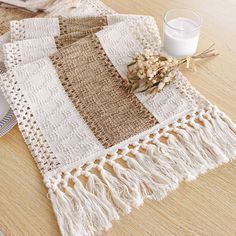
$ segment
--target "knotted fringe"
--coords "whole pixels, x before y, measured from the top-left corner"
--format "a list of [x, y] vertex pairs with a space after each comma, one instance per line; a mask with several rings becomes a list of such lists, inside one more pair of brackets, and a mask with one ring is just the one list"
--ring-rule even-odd
[[167, 195], [168, 192], [178, 187], [179, 183], [184, 180], [190, 181], [196, 178], [200, 174], [204, 173], [214, 168], [223, 163], [226, 163], [234, 159], [236, 155], [236, 127], [224, 114], [220, 112], [214, 107], [210, 107], [204, 110], [195, 111], [191, 114], [153, 132], [137, 142], [125, 147], [114, 153], [110, 153], [105, 157], [99, 158], [93, 162], [89, 162], [82, 166], [76, 166], [68, 171], [59, 173], [54, 176], [50, 176], [45, 179], [45, 183], [49, 189], [49, 194], [63, 236], [86, 235], [94, 235], [111, 228], [111, 221], [118, 219], [120, 214], [128, 214], [133, 207], [139, 207], [145, 198], [160, 200]]

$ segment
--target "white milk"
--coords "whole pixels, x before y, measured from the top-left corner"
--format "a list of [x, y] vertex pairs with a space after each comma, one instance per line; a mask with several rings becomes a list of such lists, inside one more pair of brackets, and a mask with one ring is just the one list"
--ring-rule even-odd
[[197, 48], [200, 31], [198, 27], [197, 28], [197, 23], [190, 19], [182, 17], [178, 17], [167, 22], [168, 23], [164, 25], [164, 48], [167, 53], [172, 56], [177, 57], [184, 57], [193, 55], [196, 52]]
[[1, 91], [0, 89], [0, 122], [5, 115], [6, 115], [10, 108]]

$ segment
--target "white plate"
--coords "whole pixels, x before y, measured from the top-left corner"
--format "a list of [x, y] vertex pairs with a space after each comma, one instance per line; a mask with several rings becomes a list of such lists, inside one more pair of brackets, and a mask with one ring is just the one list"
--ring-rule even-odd
[[10, 109], [7, 113], [1, 121], [0, 119], [0, 137], [1, 137], [10, 131], [17, 123], [16, 119], [12, 110]]
[[0, 137], [1, 137], [11, 130], [16, 124], [16, 120], [14, 115], [9, 105], [5, 99], [1, 91], [0, 92]]
[[[0, 88], [0, 137], [1, 137], [11, 130], [16, 124], [16, 119], [13, 113], [3, 95]], [[9, 41], [9, 34], [8, 32], [1, 36], [0, 37], [0, 73], [4, 73], [5, 71], [5, 67], [3, 62], [2, 45], [3, 44]]]

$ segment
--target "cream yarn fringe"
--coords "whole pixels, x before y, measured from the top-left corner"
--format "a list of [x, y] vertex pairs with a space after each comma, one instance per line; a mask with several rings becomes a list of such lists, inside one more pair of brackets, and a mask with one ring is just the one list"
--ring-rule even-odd
[[236, 155], [236, 127], [229, 118], [215, 107], [210, 106], [206, 109], [193, 111], [191, 115], [177, 120], [157, 130], [154, 130], [137, 142], [125, 146], [119, 151], [112, 153], [105, 157], [101, 157], [82, 166], [78, 165], [73, 168], [49, 176], [45, 178], [45, 183], [49, 190], [49, 196], [52, 202], [54, 210], [56, 214], [61, 231], [64, 236], [85, 235], [94, 235], [112, 227], [111, 221], [119, 219], [119, 215], [130, 213], [131, 209], [142, 205], [145, 198], [151, 199], [160, 200], [166, 196], [168, 192], [177, 188], [180, 182], [184, 180], [189, 181], [193, 180], [199, 175], [222, 164], [233, 160]]

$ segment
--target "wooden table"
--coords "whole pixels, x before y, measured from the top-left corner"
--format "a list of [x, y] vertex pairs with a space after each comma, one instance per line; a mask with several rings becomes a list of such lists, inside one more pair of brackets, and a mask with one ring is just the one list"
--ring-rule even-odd
[[[145, 236], [149, 235], [156, 236], [181, 235], [231, 236], [236, 235], [236, 163], [230, 163], [210, 172], [191, 183], [183, 183], [179, 189], [171, 193], [167, 198], [160, 202], [149, 201], [141, 208], [132, 212], [129, 216], [122, 217], [120, 221], [114, 223], [113, 229], [103, 235], [110, 236]], [[200, 44], [200, 48], [205, 48], [214, 42], [221, 55], [219, 57], [201, 64], [195, 74], [186, 70], [185, 74], [196, 88], [212, 102], [216, 104], [236, 122], [236, 0], [207, 0], [203, 1], [193, 0], [121, 0], [117, 1], [111, 0], [104, 0], [104, 2], [118, 12], [123, 13], [143, 14], [154, 15], [162, 32], [162, 19], [165, 11], [172, 8], [190, 8], [199, 11], [204, 19]], [[47, 191], [42, 183], [42, 179], [26, 146], [23, 141], [18, 128], [14, 128], [10, 133], [0, 140], [0, 230], [7, 235], [20, 236], [55, 236], [60, 234], [50, 203], [46, 196]]]

